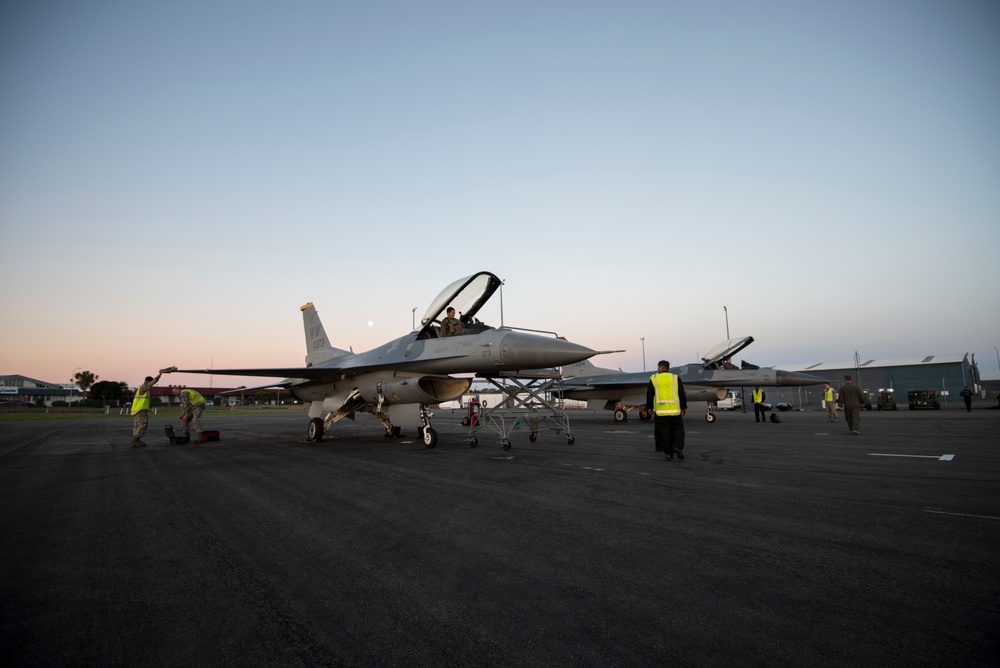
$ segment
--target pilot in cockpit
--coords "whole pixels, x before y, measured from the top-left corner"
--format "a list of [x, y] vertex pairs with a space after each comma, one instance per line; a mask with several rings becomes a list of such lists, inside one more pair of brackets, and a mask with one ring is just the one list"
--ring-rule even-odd
[[441, 336], [451, 336], [455, 334], [463, 327], [463, 323], [459, 319], [455, 317], [455, 307], [448, 307], [446, 311], [446, 317], [441, 322]]

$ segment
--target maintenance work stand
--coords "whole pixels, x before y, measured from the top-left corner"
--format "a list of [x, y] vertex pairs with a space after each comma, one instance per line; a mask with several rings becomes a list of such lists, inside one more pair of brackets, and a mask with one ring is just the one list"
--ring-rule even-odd
[[[481, 401], [477, 420], [471, 421], [468, 442], [471, 447], [478, 446], [477, 431], [482, 428], [490, 429], [499, 435], [502, 448], [509, 451], [511, 444], [510, 437], [513, 430], [521, 426], [527, 426], [529, 430], [529, 441], [533, 443], [537, 440], [540, 429], [545, 428], [565, 436], [567, 444], [573, 444], [575, 440], [570, 429], [568, 416], [554, 401], [561, 405], [561, 390], [557, 389], [562, 376], [559, 372], [545, 373], [540, 372], [533, 374], [513, 373], [508, 375], [503, 373], [477, 377], [485, 380], [500, 391], [499, 400], [491, 406]], [[559, 395], [552, 399], [553, 390]]]

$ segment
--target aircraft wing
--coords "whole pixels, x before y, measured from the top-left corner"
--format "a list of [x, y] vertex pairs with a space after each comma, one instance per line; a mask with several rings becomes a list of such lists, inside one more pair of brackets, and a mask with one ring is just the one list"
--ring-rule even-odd
[[[229, 376], [248, 376], [286, 378], [313, 380], [339, 379], [345, 377], [351, 377], [372, 372], [390, 369], [406, 370], [408, 366], [420, 366], [420, 361], [377, 364], [365, 363], [355, 358], [359, 356], [354, 356], [343, 363], [335, 365], [316, 365], [304, 367], [254, 368], [230, 369], [179, 369], [172, 372], [180, 373], [207, 374]], [[447, 357], [437, 357], [438, 360], [453, 357], [463, 357], [461, 354]]]

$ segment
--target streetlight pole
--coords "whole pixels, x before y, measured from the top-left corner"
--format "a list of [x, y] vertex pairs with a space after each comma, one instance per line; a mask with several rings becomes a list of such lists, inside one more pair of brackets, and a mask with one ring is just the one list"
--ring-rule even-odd
[[[70, 380], [76, 385], [76, 372], [83, 368], [78, 366], [73, 370], [72, 375]], [[70, 391], [70, 400], [72, 397], [72, 388]], [[73, 402], [69, 401], [67, 405], [71, 405]], [[77, 385], [78, 390], [80, 385]]]
[[417, 308], [416, 306], [412, 308], [411, 315], [411, 329], [415, 330], [415, 312]]
[[642, 348], [643, 370], [645, 373], [646, 369], [645, 349], [644, 345], [645, 337], [641, 337]]
[[1000, 369], [1000, 349], [999, 351], [997, 347], [995, 347], [995, 352], [997, 353], [998, 369]]
[[731, 339], [730, 338], [730, 335], [728, 319], [728, 311], [726, 306], [723, 306], [723, 307], [725, 314], [726, 326], [727, 336], [727, 340]]

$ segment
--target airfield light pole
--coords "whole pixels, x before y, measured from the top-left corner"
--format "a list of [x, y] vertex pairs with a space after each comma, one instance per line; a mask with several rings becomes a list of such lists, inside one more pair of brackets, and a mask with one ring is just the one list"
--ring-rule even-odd
[[999, 370], [1000, 368], [1000, 349], [999, 351], [997, 347], [995, 347], [995, 351], [997, 355], [998, 367]]
[[855, 356], [856, 374], [857, 386], [863, 391], [860, 374], [860, 358], [859, 353], [855, 350]]
[[[79, 391], [79, 385], [77, 385], [76, 372], [83, 368], [78, 366], [73, 370], [72, 375], [70, 379], [73, 384], [77, 386]], [[70, 400], [72, 397], [72, 388], [70, 391]], [[72, 403], [72, 401], [69, 402]]]
[[[642, 348], [643, 370], [645, 373], [646, 369], [645, 349], [644, 345], [645, 337], [641, 337]], [[1000, 359], [1000, 357], [997, 358]]]
[[414, 331], [415, 329], [415, 312], [418, 308], [416, 306], [412, 308], [411, 315], [411, 327]]
[[728, 319], [728, 311], [726, 306], [723, 306], [723, 307], [725, 314], [726, 326], [727, 336], [727, 340], [731, 339], [730, 338], [730, 335]]

